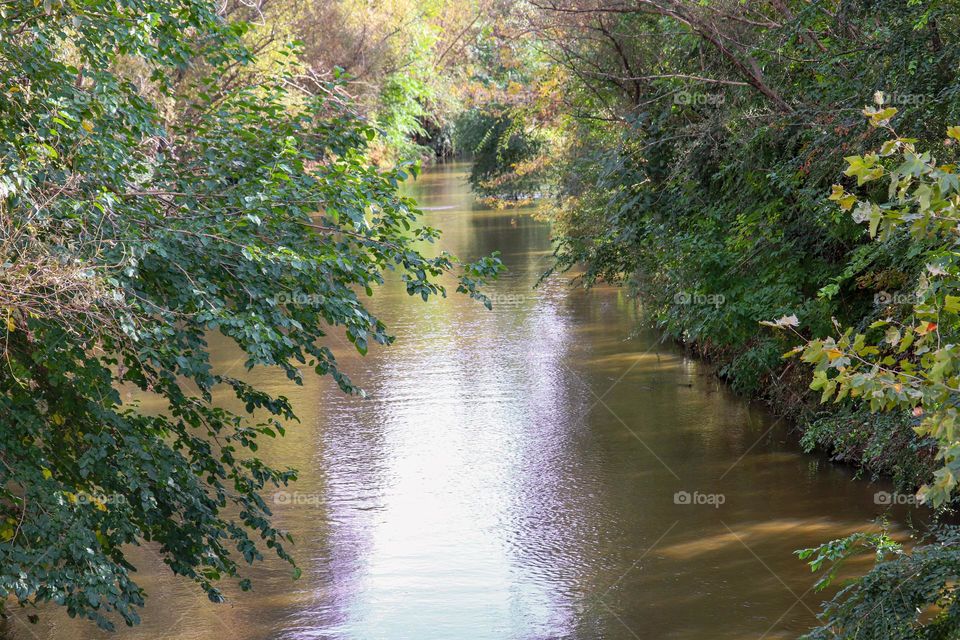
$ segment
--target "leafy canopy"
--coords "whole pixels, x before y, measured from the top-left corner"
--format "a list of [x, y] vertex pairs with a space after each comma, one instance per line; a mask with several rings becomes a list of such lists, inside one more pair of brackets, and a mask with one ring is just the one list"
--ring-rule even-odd
[[[954, 163], [937, 161], [930, 152], [919, 151], [915, 140], [899, 136], [889, 123], [898, 110], [883, 105], [883, 94], [877, 93], [878, 107], [863, 110], [872, 126], [886, 129], [891, 136], [875, 152], [847, 157], [846, 176], [855, 177], [859, 186], [886, 180], [886, 201], [881, 204], [847, 192], [842, 185], [834, 185], [830, 198], [859, 223], [866, 224], [871, 238], [885, 242], [897, 235], [908, 235], [926, 266], [909, 293], [878, 302], [884, 305], [884, 315], [860, 332], [848, 327], [837, 337], [809, 340], [793, 351], [816, 368], [812, 388], [821, 391], [823, 401], [856, 398], [869, 405], [872, 411], [907, 411], [917, 418], [916, 434], [934, 439], [939, 445], [938, 458], [942, 464], [932, 482], [922, 487], [918, 497], [938, 507], [948, 502], [960, 476], [960, 443], [958, 407], [960, 400], [960, 265], [956, 233], [960, 226], [960, 179]], [[796, 329], [796, 315], [769, 324]], [[947, 139], [960, 140], [960, 127], [949, 127]], [[829, 285], [823, 295], [833, 294]]]
[[[930, 482], [921, 487], [917, 497], [938, 508], [951, 503], [960, 473], [960, 435], [958, 431], [958, 402], [960, 398], [960, 264], [957, 235], [960, 226], [960, 177], [953, 162], [939, 162], [931, 152], [918, 149], [915, 140], [899, 136], [890, 123], [898, 110], [884, 105], [883, 93], [876, 94], [877, 106], [863, 109], [872, 126], [885, 130], [890, 136], [874, 153], [848, 156], [845, 174], [865, 189], [886, 184], [886, 197], [878, 204], [875, 191], [862, 198], [835, 184], [829, 198], [858, 223], [867, 225], [870, 238], [880, 243], [904, 236], [925, 264], [911, 291], [878, 299], [884, 315], [864, 328], [844, 328], [835, 321], [839, 336], [803, 340], [796, 314], [766, 324], [792, 331], [803, 342], [791, 352], [815, 368], [811, 388], [820, 391], [822, 402], [852, 399], [869, 407], [871, 411], [912, 415], [915, 433], [936, 443], [939, 466]], [[960, 627], [960, 609], [956, 580], [960, 566], [960, 531], [955, 525], [934, 528], [935, 541], [916, 545], [909, 553], [885, 534], [858, 533], [797, 553], [816, 571], [824, 570], [816, 586], [821, 589], [833, 583], [846, 561], [863, 553], [874, 553], [875, 565], [867, 574], [848, 581], [820, 614], [822, 625], [804, 637], [812, 639], [827, 638], [952, 638]], [[947, 141], [960, 141], [960, 127], [947, 128]], [[836, 283], [822, 289], [824, 298], [836, 294]]]
[[[265, 549], [290, 562], [289, 535], [273, 526], [261, 492], [294, 480], [295, 471], [270, 468], [252, 454], [259, 436], [277, 436], [295, 416], [289, 403], [212, 369], [207, 336], [217, 330], [246, 352], [246, 366], [278, 366], [297, 384], [307, 369], [333, 376], [345, 392], [357, 391], [326, 344], [329, 332], [344, 333], [362, 354], [370, 344], [391, 342], [385, 326], [362, 302], [394, 270], [412, 296], [445, 295], [438, 277], [457, 265], [446, 252], [429, 257], [419, 249], [439, 234], [419, 224], [416, 204], [395, 191], [414, 167], [381, 172], [369, 165], [364, 152], [377, 133], [353, 115], [350, 101], [334, 84], [300, 82], [296, 47], [288, 48], [266, 81], [235, 82], [255, 60], [241, 44], [246, 25], [225, 23], [207, 0], [70, 0], [15, 0], [0, 6], [0, 307], [4, 316], [0, 378], [0, 596], [28, 604], [52, 601], [109, 629], [117, 616], [132, 625], [145, 595], [131, 577], [125, 546], [150, 542], [173, 571], [196, 582], [214, 602], [223, 599], [216, 580], [239, 575], [240, 565], [262, 559]], [[489, 304], [477, 288], [502, 267], [494, 255], [466, 267], [456, 289]], [[121, 384], [161, 397], [165, 409], [151, 416], [120, 399]], [[213, 391], [227, 387], [257, 420], [212, 406]]]
[[955, 637], [960, 614], [956, 577], [960, 568], [960, 534], [955, 527], [942, 527], [934, 530], [936, 541], [922, 541], [909, 552], [884, 533], [859, 533], [810, 549], [798, 551], [799, 558], [808, 560], [813, 570], [824, 570], [823, 576], [816, 584], [817, 590], [822, 590], [834, 583], [842, 567], [857, 556], [872, 555], [875, 565], [867, 574], [843, 586], [836, 597], [825, 605], [822, 616], [823, 625], [804, 635], [803, 640], [835, 640], [848, 638], [860, 640], [944, 640]]

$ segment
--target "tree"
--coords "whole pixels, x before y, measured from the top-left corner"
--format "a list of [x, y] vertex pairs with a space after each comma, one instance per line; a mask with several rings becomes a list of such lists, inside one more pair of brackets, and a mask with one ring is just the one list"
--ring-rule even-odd
[[[888, 240], [895, 235], [907, 235], [926, 268], [917, 277], [912, 290], [897, 300], [880, 300], [886, 305], [885, 314], [862, 331], [843, 327], [840, 336], [807, 340], [792, 352], [816, 368], [812, 388], [822, 392], [821, 401], [852, 399], [867, 404], [871, 411], [911, 413], [918, 421], [913, 430], [937, 442], [942, 465], [934, 474], [934, 481], [920, 488], [919, 498], [939, 508], [949, 501], [960, 477], [960, 437], [957, 433], [960, 387], [960, 263], [957, 252], [957, 232], [960, 228], [960, 179], [954, 163], [938, 161], [930, 151], [918, 151], [915, 140], [898, 136], [890, 123], [898, 109], [884, 105], [884, 94], [877, 92], [877, 107], [863, 110], [873, 126], [885, 129], [891, 136], [879, 149], [864, 155], [847, 156], [846, 176], [855, 177], [858, 187], [886, 180], [888, 201], [880, 204], [847, 192], [842, 185], [834, 185], [830, 198], [859, 223], [866, 223], [871, 239]], [[800, 338], [795, 315], [767, 324], [792, 329]], [[949, 127], [945, 133], [949, 141], [960, 141], [960, 127]], [[837, 285], [828, 285], [821, 294], [827, 297], [837, 292]]]
[[[914, 432], [936, 443], [938, 466], [931, 481], [919, 488], [918, 499], [936, 508], [947, 506], [953, 498], [960, 473], [960, 437], [957, 432], [960, 393], [960, 265], [956, 235], [960, 228], [960, 177], [954, 163], [917, 148], [915, 140], [899, 136], [891, 124], [898, 110], [884, 104], [885, 96], [878, 91], [875, 106], [863, 109], [872, 126], [886, 132], [889, 138], [871, 153], [848, 156], [846, 174], [868, 197], [859, 197], [837, 183], [829, 197], [858, 224], [866, 224], [871, 240], [887, 243], [898, 236], [906, 240], [925, 267], [903, 291], [878, 299], [884, 315], [865, 327], [844, 327], [835, 321], [837, 336], [808, 339], [801, 330], [796, 314], [763, 323], [792, 332], [802, 343], [786, 355], [798, 355], [815, 369], [811, 388], [821, 392], [821, 402], [854, 402], [872, 411], [912, 416]], [[874, 553], [875, 565], [867, 574], [852, 579], [823, 607], [821, 626], [804, 637], [876, 640], [895, 638], [954, 638], [960, 629], [960, 606], [956, 584], [960, 555], [960, 527], [942, 526], [933, 529], [933, 540], [921, 541], [909, 552], [883, 534], [858, 533], [797, 553], [816, 570], [826, 569], [817, 586], [820, 590], [831, 584], [846, 561], [863, 553]], [[960, 127], [948, 127], [944, 156], [960, 138]], [[839, 291], [838, 281], [823, 287], [820, 294], [827, 299]]]
[[[416, 248], [439, 237], [437, 231], [419, 224], [416, 204], [395, 191], [415, 167], [380, 172], [366, 161], [365, 150], [377, 133], [353, 114], [351, 102], [333, 82], [304, 83], [294, 47], [285, 49], [271, 75], [243, 75], [256, 60], [242, 42], [246, 24], [225, 22], [206, 0], [114, 2], [17, 0], [0, 8], [0, 133], [0, 305], [3, 309], [0, 454], [0, 594], [24, 605], [52, 601], [109, 629], [115, 616], [133, 625], [145, 594], [131, 577], [124, 545], [152, 543], [173, 571], [196, 582], [214, 602], [223, 598], [215, 583], [271, 552], [290, 562], [289, 535], [273, 526], [261, 492], [294, 480], [295, 471], [270, 468], [254, 456], [260, 436], [276, 437], [295, 416], [289, 403], [211, 369], [207, 335], [218, 330], [247, 354], [246, 366], [278, 366], [297, 384], [308, 368], [335, 378], [344, 392], [357, 392], [324, 340], [332, 332], [343, 332], [360, 352], [392, 340], [385, 326], [362, 303], [391, 270], [414, 296], [445, 295], [438, 278], [458, 264], [446, 252], [429, 258]], [[477, 288], [502, 266], [494, 255], [464, 266], [456, 289], [489, 304]], [[166, 409], [153, 416], [121, 401], [118, 385], [131, 385], [162, 398]], [[249, 414], [239, 416], [212, 405], [213, 390], [230, 388]]]
[[295, 0], [225, 1], [227, 15], [248, 19], [253, 26], [244, 41], [257, 52], [262, 64], [276, 57], [290, 37], [303, 42], [300, 58], [318, 77], [339, 77], [355, 100], [355, 109], [381, 131], [371, 150], [371, 157], [384, 164], [425, 156], [449, 154], [449, 118], [460, 102], [459, 80], [462, 76], [462, 52], [473, 35], [483, 26], [493, 5], [502, 0], [391, 0], [374, 3], [363, 0], [328, 0], [321, 2]]
[[909, 552], [884, 533], [856, 533], [843, 539], [797, 552], [802, 559], [807, 559], [814, 570], [825, 569], [815, 586], [820, 591], [832, 585], [844, 563], [860, 555], [873, 555], [874, 567], [867, 573], [848, 582], [831, 602], [825, 605], [821, 617], [823, 624], [802, 637], [805, 640], [945, 640], [956, 637], [960, 621], [960, 601], [955, 577], [960, 573], [960, 531], [955, 527], [939, 527], [932, 530], [936, 540], [919, 540]]

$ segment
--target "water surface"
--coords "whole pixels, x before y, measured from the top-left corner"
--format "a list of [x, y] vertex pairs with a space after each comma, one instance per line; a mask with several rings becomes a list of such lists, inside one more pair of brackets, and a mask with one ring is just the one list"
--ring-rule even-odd
[[[346, 397], [327, 379], [310, 378], [302, 388], [271, 371], [252, 372], [246, 378], [292, 398], [302, 422], [289, 428], [287, 438], [263, 443], [260, 452], [273, 465], [298, 467], [302, 477], [292, 491], [275, 496], [278, 524], [294, 532], [302, 578], [292, 582], [290, 567], [274, 560], [251, 571], [253, 593], [227, 588], [228, 603], [214, 606], [195, 586], [173, 577], [148, 547], [134, 553], [149, 598], [141, 626], [111, 635], [46, 608], [36, 626], [17, 616], [5, 626], [8, 639], [349, 640], [676, 638], [690, 639], [791, 638], [811, 625], [820, 604], [808, 570], [791, 552], [867, 526], [886, 509], [873, 496], [891, 487], [852, 480], [849, 471], [798, 453], [783, 424], [724, 389], [701, 364], [648, 334], [635, 335], [633, 303], [620, 290], [601, 288], [586, 293], [559, 276], [533, 289], [550, 256], [550, 226], [522, 212], [487, 210], [474, 203], [465, 182], [465, 165], [450, 165], [429, 171], [410, 189], [427, 208], [429, 223], [443, 230], [443, 246], [465, 258], [500, 250], [511, 272], [489, 290], [497, 303], [492, 313], [461, 295], [425, 304], [392, 281], [371, 302], [397, 337], [397, 343], [361, 358], [345, 342], [336, 349], [350, 375], [368, 391], [368, 398]], [[242, 371], [242, 357], [220, 341], [214, 354], [219, 370]]]

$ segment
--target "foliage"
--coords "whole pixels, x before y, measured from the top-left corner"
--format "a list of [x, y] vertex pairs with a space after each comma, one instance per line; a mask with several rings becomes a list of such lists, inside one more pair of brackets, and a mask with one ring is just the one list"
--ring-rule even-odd
[[495, 195], [498, 199], [515, 203], [530, 199], [540, 186], [536, 173], [526, 173], [521, 169], [523, 163], [535, 158], [543, 145], [534, 133], [524, 130], [521, 120], [514, 119], [507, 109], [496, 113], [489, 107], [484, 110], [471, 110], [461, 115], [456, 122], [455, 133], [458, 147], [470, 154], [472, 158], [470, 181], [476, 193], [482, 196]]
[[[921, 256], [926, 268], [917, 278], [910, 295], [892, 301], [885, 315], [860, 332], [845, 328], [838, 337], [811, 340], [796, 350], [815, 370], [812, 388], [822, 392], [822, 400], [860, 399], [874, 411], [903, 411], [921, 418], [914, 430], [921, 436], [929, 436], [939, 444], [938, 458], [943, 466], [934, 473], [934, 482], [921, 488], [920, 498], [937, 506], [947, 503], [960, 475], [960, 440], [957, 436], [957, 404], [960, 399], [960, 351], [956, 345], [960, 323], [960, 273], [957, 255], [958, 206], [960, 202], [960, 179], [953, 164], [938, 162], [930, 152], [917, 150], [914, 140], [898, 136], [889, 123], [898, 110], [884, 105], [882, 93], [877, 96], [878, 107], [864, 109], [873, 126], [885, 128], [892, 136], [874, 153], [847, 157], [846, 175], [856, 179], [858, 187], [882, 180], [888, 186], [885, 204], [862, 200], [836, 184], [830, 197], [857, 222], [867, 224], [871, 238], [882, 239], [906, 233], [925, 250]], [[960, 126], [947, 129], [950, 139], [960, 139]], [[792, 328], [793, 322], [779, 322]]]
[[806, 452], [827, 451], [835, 461], [856, 465], [874, 477], [889, 475], [897, 490], [906, 494], [912, 492], [930, 478], [936, 466], [936, 443], [930, 438], [918, 439], [912, 430], [918, 420], [907, 414], [897, 413], [878, 414], [870, 411], [868, 407], [848, 405], [832, 406], [805, 424], [800, 443]]
[[368, 157], [383, 166], [450, 153], [450, 143], [443, 137], [460, 102], [461, 67], [455, 64], [469, 39], [483, 26], [482, 18], [498, 0], [387, 0], [373, 4], [364, 0], [330, 0], [322, 2], [302, 2], [298, 0], [272, 0], [266, 1], [224, 0], [220, 11], [226, 19], [249, 24], [242, 41], [257, 59], [239, 74], [234, 69], [219, 80], [221, 86], [234, 87], [249, 80], [255, 69], [264, 80], [276, 62], [286, 58], [288, 42], [299, 41], [298, 60], [306, 76], [328, 82], [336, 80], [344, 93], [351, 95], [351, 110], [374, 126], [380, 135], [372, 142]]
[[[931, 152], [918, 150], [913, 139], [898, 136], [890, 123], [898, 109], [884, 105], [883, 93], [876, 94], [876, 107], [863, 109], [872, 126], [886, 130], [891, 135], [875, 153], [848, 156], [845, 174], [875, 197], [881, 194], [880, 186], [886, 185], [884, 204], [850, 194], [842, 185], [834, 185], [830, 198], [857, 222], [867, 225], [870, 237], [877, 242], [905, 239], [925, 267], [911, 282], [902, 282], [895, 296], [887, 293], [877, 299], [885, 314], [862, 330], [836, 328], [840, 336], [806, 341], [793, 351], [816, 368], [811, 388], [822, 392], [821, 401], [851, 399], [875, 412], [892, 413], [893, 425], [904, 422], [897, 417], [910, 415], [913, 431], [937, 448], [937, 463], [932, 482], [923, 486], [917, 496], [938, 507], [951, 500], [957, 480], [958, 446], [954, 425], [957, 397], [954, 346], [960, 326], [956, 248], [956, 208], [960, 201], [960, 180], [953, 164], [937, 162]], [[936, 543], [916, 547], [909, 555], [891, 543], [878, 548], [875, 569], [848, 584], [823, 610], [821, 627], [808, 634], [807, 638], [954, 638], [960, 625], [956, 583], [960, 570], [960, 528], [945, 527], [936, 531]], [[857, 535], [799, 553], [803, 560], [818, 554], [810, 563], [815, 571], [828, 561], [835, 564], [818, 585], [830, 584], [841, 563], [853, 554]], [[892, 418], [873, 418], [862, 431], [880, 450], [899, 434], [882, 429]], [[796, 316], [788, 316], [770, 324], [798, 333]], [[960, 128], [947, 128], [948, 145], [960, 135]], [[826, 286], [821, 296], [835, 295], [837, 283]], [[808, 432], [808, 442], [816, 436], [816, 426]], [[884, 557], [892, 548], [894, 558]]]
[[[897, 277], [906, 282], [921, 267], [913, 245], [893, 239], [878, 245], [865, 244], [857, 225], [825, 202], [824, 194], [850, 151], [849, 132], [857, 130], [859, 110], [879, 87], [899, 101], [911, 129], [906, 135], [930, 138], [953, 107], [957, 76], [949, 72], [960, 60], [950, 3], [848, 2], [840, 12], [820, 11], [802, 3], [760, 2], [749, 7], [656, 1], [604, 11], [582, 0], [537, 2], [524, 17], [526, 30], [535, 34], [543, 54], [564, 72], [534, 72], [535, 85], [509, 113], [525, 122], [515, 130], [534, 129], [549, 141], [525, 165], [536, 167], [552, 202], [545, 207], [557, 226], [557, 270], [583, 265], [583, 283], [627, 283], [637, 291], [647, 318], [672, 336], [725, 353], [723, 366], [755, 347], [757, 321], [794, 312], [815, 332], [829, 332], [832, 316], [853, 324], [874, 319], [873, 296], [888, 290]], [[736, 382], [746, 389], [765, 386], [747, 366], [730, 366], [731, 375], [755, 377]], [[818, 297], [822, 284], [837, 281], [837, 296]], [[791, 340], [776, 338], [782, 351], [792, 346]]]
[[803, 637], [809, 640], [945, 640], [956, 637], [956, 630], [960, 623], [960, 602], [956, 577], [960, 574], [960, 530], [956, 527], [941, 527], [933, 531], [933, 539], [918, 543], [909, 553], [885, 534], [857, 533], [840, 540], [835, 540], [815, 548], [798, 551], [799, 558], [808, 560], [813, 571], [825, 569], [816, 586], [822, 590], [834, 582], [846, 562], [862, 554], [873, 554], [875, 563], [867, 574], [847, 582], [834, 599], [825, 605], [821, 618], [824, 624]]
[[[171, 570], [196, 582], [214, 602], [224, 599], [215, 583], [271, 552], [290, 562], [289, 534], [274, 527], [261, 493], [294, 480], [295, 471], [271, 468], [254, 456], [259, 437], [277, 437], [295, 417], [289, 403], [214, 370], [207, 345], [211, 331], [228, 337], [247, 355], [246, 366], [278, 366], [297, 384], [307, 369], [333, 376], [346, 392], [357, 392], [327, 344], [329, 333], [345, 334], [360, 352], [393, 339], [362, 301], [394, 270], [412, 296], [445, 295], [438, 277], [454, 268], [456, 259], [444, 252], [428, 258], [416, 248], [439, 237], [437, 231], [420, 225], [415, 203], [395, 192], [414, 167], [379, 172], [364, 157], [375, 130], [353, 115], [353, 106], [336, 85], [303, 77], [296, 62], [300, 49], [286, 49], [271, 74], [243, 76], [257, 62], [244, 43], [246, 24], [225, 22], [205, 0], [47, 3], [16, 0], [0, 9], [0, 246], [0, 308], [4, 309], [0, 410], [6, 418], [0, 441], [0, 595], [25, 605], [54, 602], [109, 629], [116, 617], [133, 625], [144, 596], [126, 556], [128, 545], [146, 543], [157, 549]], [[501, 268], [493, 256], [466, 268], [457, 289], [487, 303], [477, 287]], [[121, 385], [156, 395], [166, 408], [151, 416], [120, 400]], [[249, 415], [235, 414], [211, 404], [216, 389], [229, 389]]]
[[450, 155], [452, 148], [449, 132], [453, 116], [464, 102], [465, 52], [471, 40], [494, 19], [502, 0], [389, 0], [373, 3], [363, 0], [330, 0], [322, 2], [301, 2], [297, 0], [275, 0], [254, 5], [240, 0], [227, 3], [237, 13], [257, 24], [246, 39], [262, 56], [275, 56], [289, 37], [303, 41], [301, 61], [315, 75], [327, 79], [337, 76], [355, 99], [353, 108], [380, 131], [369, 153], [373, 160], [385, 166], [408, 160]]
[[[549, 94], [551, 87], [535, 81], [538, 76], [556, 73], [553, 67], [546, 64], [536, 47], [536, 41], [522, 35], [523, 24], [518, 20], [520, 4], [487, 18], [483, 28], [466, 49], [470, 62], [465, 80], [464, 109], [455, 120], [453, 143], [458, 152], [468, 154], [472, 162], [470, 181], [476, 193], [497, 205], [511, 205], [530, 201], [547, 186], [542, 173], [543, 159], [550, 147], [549, 126], [545, 126], [544, 109], [536, 102], [536, 96]], [[552, 97], [547, 102], [553, 104], [556, 98]]]

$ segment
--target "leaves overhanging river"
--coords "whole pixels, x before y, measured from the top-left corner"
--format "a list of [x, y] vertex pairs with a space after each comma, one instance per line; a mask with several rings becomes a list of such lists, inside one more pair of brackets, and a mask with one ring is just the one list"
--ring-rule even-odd
[[[496, 304], [492, 313], [461, 295], [425, 303], [406, 294], [400, 282], [388, 282], [371, 301], [398, 340], [362, 358], [345, 343], [336, 348], [345, 368], [370, 397], [345, 397], [329, 379], [308, 378], [304, 387], [294, 387], [277, 372], [256, 371], [246, 376], [273, 392], [291, 397], [302, 420], [282, 439], [261, 443], [260, 454], [274, 465], [300, 469], [297, 486], [273, 499], [278, 524], [294, 532], [302, 578], [293, 582], [289, 565], [272, 560], [249, 571], [255, 587], [249, 594], [228, 586], [228, 603], [216, 606], [190, 583], [173, 577], [149, 548], [134, 550], [139, 580], [149, 594], [142, 625], [110, 635], [52, 608], [43, 608], [39, 625], [30, 625], [20, 611], [4, 625], [8, 639], [321, 639], [367, 640], [606, 638], [793, 638], [813, 624], [823, 595], [810, 591], [814, 576], [791, 552], [866, 527], [887, 510], [874, 497], [890, 485], [853, 480], [850, 471], [798, 452], [785, 427], [760, 408], [732, 395], [697, 361], [643, 333], [636, 335], [633, 303], [620, 289], [574, 289], [563, 276], [532, 288], [550, 260], [550, 226], [518, 210], [489, 210], [475, 203], [466, 184], [466, 164], [429, 169], [410, 189], [428, 211], [427, 222], [443, 230], [442, 246], [467, 259], [500, 249], [510, 272], [489, 290]], [[218, 370], [242, 371], [243, 357], [221, 342], [215, 355]]]

